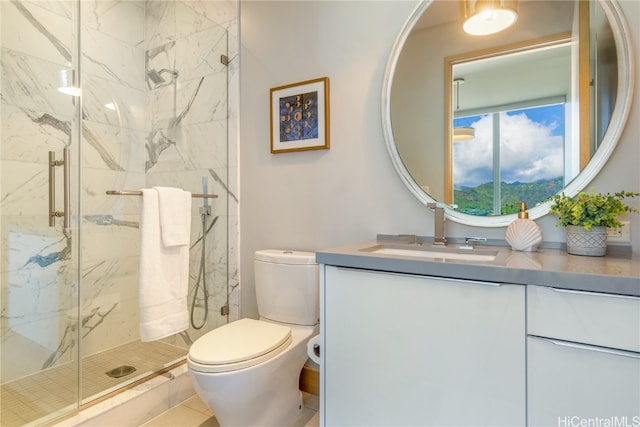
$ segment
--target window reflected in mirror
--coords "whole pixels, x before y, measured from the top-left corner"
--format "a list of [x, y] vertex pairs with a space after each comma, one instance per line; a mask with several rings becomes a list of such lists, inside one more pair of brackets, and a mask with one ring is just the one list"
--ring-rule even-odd
[[[571, 35], [561, 34], [549, 38], [530, 41], [487, 51], [471, 52], [446, 59], [451, 85], [451, 102], [447, 108], [450, 113], [451, 122], [445, 182], [449, 182], [445, 195], [446, 201], [457, 206], [458, 212], [479, 216], [509, 215], [518, 212], [520, 201], [533, 208], [559, 191], [580, 172], [580, 133], [570, 125], [579, 113], [579, 97], [572, 57]], [[472, 138], [460, 139], [458, 135], [461, 129]]]
[[483, 114], [467, 115], [460, 113], [454, 114], [453, 128], [472, 127], [475, 131], [475, 138], [453, 142], [453, 202], [460, 212], [477, 216], [506, 215], [519, 212], [519, 202], [526, 202], [527, 206], [533, 206], [547, 199], [565, 186], [565, 102], [535, 100], [528, 102], [530, 106], [514, 108], [506, 105]]

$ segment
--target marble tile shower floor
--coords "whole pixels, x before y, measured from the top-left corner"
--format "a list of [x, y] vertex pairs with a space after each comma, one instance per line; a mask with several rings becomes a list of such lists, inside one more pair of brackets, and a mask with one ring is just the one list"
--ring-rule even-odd
[[[82, 401], [87, 402], [116, 390], [123, 385], [141, 378], [147, 373], [169, 366], [186, 355], [186, 350], [160, 342], [143, 343], [138, 340], [107, 351], [87, 357], [82, 360]], [[0, 426], [6, 427], [21, 426], [35, 421], [72, 405], [76, 400], [76, 364], [65, 364], [17, 380], [2, 384], [0, 400]], [[136, 367], [135, 371], [119, 378], [112, 378], [105, 373], [110, 370], [125, 365]]]

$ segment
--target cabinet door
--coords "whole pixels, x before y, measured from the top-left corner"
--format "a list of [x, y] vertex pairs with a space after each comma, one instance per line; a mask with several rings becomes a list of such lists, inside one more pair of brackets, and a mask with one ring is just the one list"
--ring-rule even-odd
[[633, 426], [640, 425], [640, 354], [536, 337], [528, 337], [528, 426], [577, 426], [590, 425]]
[[323, 295], [323, 357], [324, 381], [322, 389], [324, 406], [322, 419], [327, 426], [417, 425], [422, 426], [516, 426], [525, 424], [525, 337], [524, 288], [516, 285], [497, 285], [330, 267], [326, 267]]

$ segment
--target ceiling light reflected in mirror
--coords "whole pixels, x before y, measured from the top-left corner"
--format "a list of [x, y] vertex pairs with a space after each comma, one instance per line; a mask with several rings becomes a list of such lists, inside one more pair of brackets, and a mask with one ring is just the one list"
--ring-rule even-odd
[[453, 141], [467, 141], [475, 138], [475, 128], [468, 126], [464, 126], [462, 127], [455, 127], [453, 131]]
[[494, 34], [504, 30], [514, 24], [518, 18], [516, 7], [516, 0], [463, 0], [463, 28], [465, 32], [471, 35], [480, 36]]
[[[453, 128], [453, 141], [467, 141], [475, 138], [475, 128], [468, 126], [458, 126]], [[460, 110], [460, 85], [464, 83], [464, 78], [455, 78], [454, 81], [456, 97], [456, 110]]]

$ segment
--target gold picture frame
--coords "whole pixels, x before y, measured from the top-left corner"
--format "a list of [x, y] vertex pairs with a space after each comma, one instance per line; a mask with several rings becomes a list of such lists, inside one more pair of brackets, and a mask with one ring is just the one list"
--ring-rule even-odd
[[329, 80], [326, 76], [321, 78], [281, 86], [270, 89], [271, 143], [271, 154], [290, 152], [326, 149], [330, 149], [329, 126]]

